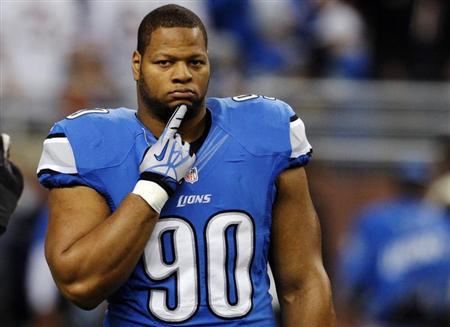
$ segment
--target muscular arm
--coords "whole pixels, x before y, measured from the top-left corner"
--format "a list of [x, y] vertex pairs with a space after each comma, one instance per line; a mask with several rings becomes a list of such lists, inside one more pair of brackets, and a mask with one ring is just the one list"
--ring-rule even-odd
[[116, 211], [112, 215], [104, 198], [93, 189], [81, 186], [67, 188], [51, 189], [49, 201], [50, 209], [49, 225], [46, 240], [46, 257], [55, 280], [62, 293], [69, 299], [81, 307], [90, 309], [96, 306], [124, 283], [133, 270], [141, 255], [159, 216], [140, 196], [132, 194], [127, 196]]
[[[66, 297], [85, 309], [93, 308], [121, 286], [131, 274], [141, 255], [157, 221], [160, 212], [168, 198], [195, 162], [195, 155], [190, 153], [190, 144], [183, 141], [177, 131], [187, 111], [187, 105], [180, 105], [174, 112], [157, 142], [147, 149], [139, 166], [140, 176], [132, 192], [126, 196], [114, 213], [111, 212], [104, 198], [93, 189], [85, 186], [69, 187], [51, 190], [49, 200], [50, 218], [46, 241], [46, 257], [57, 285]], [[46, 153], [43, 157], [43, 168], [57, 151], [47, 144]]]
[[308, 190], [306, 174], [304, 168], [294, 168], [283, 172], [278, 179], [278, 194], [273, 210], [273, 223], [272, 227], [270, 261], [276, 283], [277, 291], [280, 303], [282, 322], [282, 326], [335, 326], [335, 316], [332, 302], [330, 282], [322, 264], [320, 227], [317, 218]]

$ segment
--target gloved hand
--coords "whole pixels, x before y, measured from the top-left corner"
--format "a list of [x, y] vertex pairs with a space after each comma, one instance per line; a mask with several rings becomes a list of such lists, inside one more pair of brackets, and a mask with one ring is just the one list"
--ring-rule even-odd
[[12, 163], [8, 159], [10, 141], [9, 143], [9, 135], [2, 133], [0, 136], [0, 235], [5, 231], [10, 217], [15, 208], [23, 190], [23, 177], [19, 169]]
[[159, 213], [167, 200], [174, 192], [177, 186], [182, 180], [193, 165], [195, 161], [195, 154], [190, 155], [190, 144], [183, 141], [177, 131], [187, 110], [186, 105], [182, 105], [177, 108], [172, 116], [169, 120], [163, 132], [156, 143], [147, 149], [139, 168], [140, 173], [140, 178], [133, 191], [133, 193], [141, 196], [153, 209]]

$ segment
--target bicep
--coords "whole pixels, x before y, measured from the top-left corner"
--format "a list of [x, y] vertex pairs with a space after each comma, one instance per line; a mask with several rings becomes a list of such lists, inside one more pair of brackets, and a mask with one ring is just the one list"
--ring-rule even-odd
[[52, 258], [57, 257], [62, 253], [68, 249], [77, 241], [101, 224], [110, 214], [110, 209], [103, 196], [91, 188], [83, 186], [74, 186], [76, 187], [56, 188], [51, 190], [49, 196], [49, 222], [46, 240], [46, 255], [51, 265]]
[[273, 210], [270, 259], [271, 265], [277, 284], [278, 291], [288, 291], [296, 289], [311, 278], [326, 275], [323, 269], [321, 250], [321, 235], [319, 223], [310, 197], [306, 173], [303, 167], [285, 170], [278, 178], [278, 191]]

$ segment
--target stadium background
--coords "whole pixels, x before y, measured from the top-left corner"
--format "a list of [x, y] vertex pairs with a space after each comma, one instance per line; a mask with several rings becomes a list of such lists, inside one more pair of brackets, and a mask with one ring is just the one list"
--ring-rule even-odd
[[[255, 93], [273, 96], [288, 102], [305, 122], [309, 139], [314, 148], [314, 159], [307, 169], [313, 198], [322, 223], [326, 267], [332, 280], [336, 280], [336, 267], [340, 249], [347, 237], [349, 228], [356, 213], [370, 201], [390, 198], [396, 191], [393, 180], [397, 164], [414, 160], [429, 164], [435, 177], [448, 167], [448, 138], [450, 134], [450, 7], [446, 0], [396, 0], [388, 1], [300, 0], [258, 1], [216, 0], [212, 1], [173, 1], [194, 10], [205, 22], [209, 31], [212, 72], [209, 96], [222, 96]], [[35, 173], [43, 141], [52, 123], [81, 108], [135, 106], [135, 90], [129, 62], [136, 43], [137, 26], [146, 12], [169, 1], [16, 1], [2, 0], [0, 10], [0, 97], [0, 129], [12, 136], [11, 158], [22, 168], [26, 178], [26, 188], [8, 231], [0, 240], [0, 326], [35, 326], [84, 325], [72, 318], [85, 316], [58, 299], [51, 287], [46, 285], [36, 262], [42, 259], [33, 249], [43, 240], [42, 212], [47, 192], [37, 184]], [[340, 327], [349, 325], [346, 318], [351, 310], [340, 303], [338, 285], [333, 283]]]

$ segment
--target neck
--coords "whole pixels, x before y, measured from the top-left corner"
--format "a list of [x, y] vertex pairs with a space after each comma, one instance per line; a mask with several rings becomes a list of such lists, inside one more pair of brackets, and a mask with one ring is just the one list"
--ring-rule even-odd
[[[178, 132], [181, 136], [183, 140], [190, 143], [198, 139], [202, 134], [205, 128], [205, 121], [206, 107], [202, 106], [198, 111], [195, 116], [188, 120], [183, 120]], [[139, 105], [137, 115], [139, 119], [144, 125], [144, 126], [150, 130], [155, 137], [159, 137], [162, 133], [167, 123], [150, 114], [148, 109]]]

